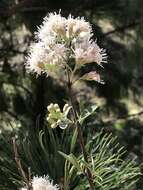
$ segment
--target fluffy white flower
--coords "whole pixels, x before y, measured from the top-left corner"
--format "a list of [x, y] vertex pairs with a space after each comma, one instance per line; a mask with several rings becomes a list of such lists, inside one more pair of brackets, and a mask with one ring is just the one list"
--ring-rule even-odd
[[42, 178], [44, 177], [34, 177], [32, 181], [33, 190], [56, 190], [60, 189], [56, 186], [58, 185], [53, 185], [53, 182], [49, 182], [51, 181], [47, 178], [49, 177]]
[[30, 49], [30, 52], [27, 58], [26, 67], [28, 70], [37, 73], [39, 76], [41, 73], [45, 73], [48, 75], [55, 77], [61, 72], [61, 69], [63, 69], [63, 63], [66, 61], [67, 57], [67, 52], [66, 54], [67, 48], [62, 44], [49, 44], [49, 46], [45, 46], [45, 45], [43, 42], [33, 43]]
[[38, 30], [37, 37], [39, 40], [46, 41], [48, 40], [49, 42], [49, 38], [53, 37], [51, 36], [57, 37], [62, 35], [63, 37], [66, 33], [66, 18], [63, 17], [59, 14], [54, 13], [50, 13], [49, 15], [45, 17], [43, 22], [41, 26], [40, 26]]
[[[93, 36], [92, 32], [91, 25], [82, 18], [78, 17], [79, 18], [73, 18], [70, 14], [67, 19], [59, 14], [54, 13], [50, 13], [49, 15], [45, 17], [43, 22], [41, 26], [40, 26], [36, 35], [36, 43], [33, 43], [30, 49], [30, 52], [27, 58], [26, 67], [28, 70], [34, 72], [38, 74], [44, 73], [55, 78], [64, 77], [65, 67], [70, 67], [69, 62], [70, 58], [72, 58], [72, 63], [80, 65], [88, 63], [96, 62], [98, 64], [102, 66], [102, 62], [106, 62], [106, 55], [105, 51], [98, 46], [96, 42], [91, 40]], [[76, 68], [80, 68], [79, 66]], [[70, 70], [71, 72], [71, 67]]]
[[91, 38], [92, 36], [92, 30], [90, 25], [88, 21], [87, 23], [82, 16], [82, 18], [78, 17], [79, 18], [73, 18], [70, 14], [69, 16], [66, 23], [66, 37], [69, 38], [73, 38], [71, 37], [78, 38]]
[[81, 43], [77, 43], [75, 47], [74, 54], [75, 52], [75, 59], [77, 64], [83, 64], [95, 62], [100, 65], [104, 62], [108, 62], [106, 60], [107, 56], [106, 55], [105, 50], [101, 49], [100, 48], [97, 44], [96, 42], [91, 42], [90, 40], [86, 40]]
[[44, 20], [41, 26], [39, 27], [37, 35], [37, 39], [43, 41], [49, 41], [49, 37], [50, 39], [52, 35], [53, 36], [58, 40], [62, 38], [66, 40], [67, 39], [77, 37], [85, 37], [87, 36], [88, 38], [92, 36], [91, 29], [89, 22], [86, 22], [82, 16], [82, 18], [78, 17], [79, 18], [73, 18], [70, 14], [69, 17], [67, 19], [59, 14], [53, 13], [50, 14], [44, 18]]
[[[53, 185], [53, 182], [49, 180], [49, 177], [34, 177], [32, 181], [32, 184], [33, 190], [59, 190], [58, 186], [57, 185]], [[20, 190], [27, 190], [27, 188], [23, 188]]]
[[32, 71], [38, 73], [36, 74], [41, 74], [44, 67], [43, 60], [44, 62], [45, 52], [43, 48], [43, 45], [40, 43], [33, 43], [30, 48], [30, 52], [27, 58], [26, 67], [29, 71]]

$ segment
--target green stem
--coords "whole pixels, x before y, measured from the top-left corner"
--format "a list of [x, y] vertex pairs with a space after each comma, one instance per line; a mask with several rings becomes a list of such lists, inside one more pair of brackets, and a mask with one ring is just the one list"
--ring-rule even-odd
[[[78, 116], [76, 110], [73, 92], [72, 86], [72, 82], [70, 81], [70, 77], [68, 73], [68, 86], [69, 98], [72, 108], [73, 115], [76, 128], [77, 128], [79, 141], [80, 146], [85, 162], [89, 163], [88, 162], [88, 157], [87, 153], [85, 149], [84, 140], [81, 127], [80, 123], [78, 121]], [[88, 169], [90, 168], [86, 168], [86, 170], [85, 174], [88, 180], [90, 186], [90, 190], [95, 190], [94, 187], [92, 174], [90, 170]]]

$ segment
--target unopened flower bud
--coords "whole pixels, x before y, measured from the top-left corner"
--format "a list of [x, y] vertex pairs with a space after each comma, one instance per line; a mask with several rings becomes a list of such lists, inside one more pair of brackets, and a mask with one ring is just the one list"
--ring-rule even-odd
[[53, 106], [55, 109], [59, 108], [59, 105], [58, 104], [54, 104]]
[[61, 122], [61, 121], [60, 118], [57, 122], [58, 126]]
[[56, 128], [57, 127], [57, 123], [53, 123], [52, 125], [51, 123], [51, 128]]
[[48, 106], [47, 107], [48, 111], [50, 111], [53, 107], [54, 104], [52, 103]]
[[61, 112], [60, 108], [58, 108], [57, 107], [56, 112]]
[[69, 106], [68, 104], [65, 104], [63, 108], [63, 112], [65, 112]]
[[52, 116], [51, 112], [50, 114], [49, 112], [48, 117], [51, 118]]
[[50, 117], [47, 117], [47, 121], [49, 122], [50, 121]]

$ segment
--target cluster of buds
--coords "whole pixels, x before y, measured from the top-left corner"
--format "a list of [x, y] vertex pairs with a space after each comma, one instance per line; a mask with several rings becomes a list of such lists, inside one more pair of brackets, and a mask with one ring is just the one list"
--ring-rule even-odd
[[58, 126], [62, 129], [64, 129], [68, 127], [72, 122], [69, 118], [68, 120], [68, 115], [71, 108], [72, 107], [67, 104], [64, 105], [63, 110], [64, 111], [61, 111], [58, 104], [53, 104], [51, 103], [47, 108], [49, 113], [48, 114], [47, 120], [51, 127], [52, 128], [56, 128]]

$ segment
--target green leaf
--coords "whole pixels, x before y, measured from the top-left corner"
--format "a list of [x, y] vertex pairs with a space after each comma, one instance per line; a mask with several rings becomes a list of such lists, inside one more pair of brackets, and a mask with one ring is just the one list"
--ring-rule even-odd
[[72, 138], [71, 141], [70, 153], [71, 152], [73, 152], [77, 139], [78, 131], [77, 133], [77, 129], [76, 127]]
[[61, 155], [73, 165], [78, 171], [78, 172], [82, 172], [81, 169], [80, 165], [77, 158], [72, 154], [70, 154], [68, 155], [60, 151], [58, 151]]
[[84, 124], [83, 123], [85, 120], [86, 119], [93, 114], [94, 114], [98, 107], [96, 105], [93, 105], [89, 106], [86, 110], [85, 108], [79, 117], [79, 120], [78, 120], [80, 124]]

